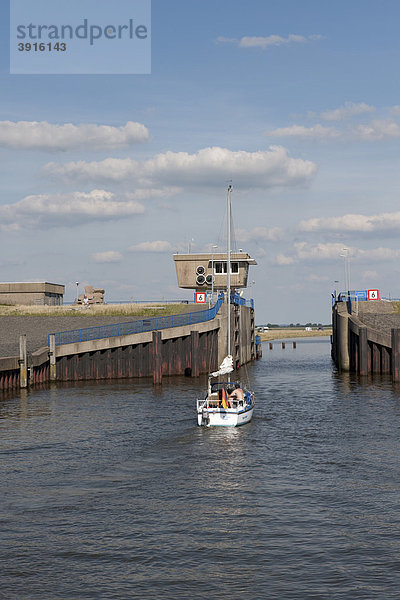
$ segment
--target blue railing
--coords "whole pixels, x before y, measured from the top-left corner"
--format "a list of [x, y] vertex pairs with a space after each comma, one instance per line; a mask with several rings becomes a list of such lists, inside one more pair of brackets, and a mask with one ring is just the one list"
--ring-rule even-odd
[[[223, 295], [220, 295], [215, 305], [211, 308], [206, 310], [188, 313], [144, 319], [130, 322], [91, 327], [73, 330], [54, 333], [56, 345], [60, 345], [94, 340], [117, 336], [127, 335], [180, 326], [190, 325], [211, 320], [216, 316], [224, 300]], [[48, 343], [50, 346], [50, 336]]]
[[248, 306], [254, 309], [254, 301], [253, 299], [247, 300], [235, 292], [234, 294], [231, 294], [231, 303], [237, 306]]

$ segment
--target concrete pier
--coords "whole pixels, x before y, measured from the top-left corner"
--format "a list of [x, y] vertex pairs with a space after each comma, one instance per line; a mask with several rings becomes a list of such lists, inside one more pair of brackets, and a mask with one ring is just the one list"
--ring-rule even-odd
[[340, 371], [348, 371], [356, 373], [363, 377], [376, 374], [391, 374], [393, 382], [400, 382], [400, 314], [396, 313], [395, 309], [391, 302], [368, 301], [358, 302], [357, 315], [352, 311], [352, 307], [346, 302], [336, 302], [333, 307], [332, 314], [333, 333], [332, 338], [332, 357]]
[[[8, 359], [0, 359], [0, 389], [9, 389], [47, 382], [96, 380], [118, 378], [152, 377], [154, 385], [160, 385], [165, 376], [180, 375], [195, 377], [216, 370], [226, 354], [226, 304], [222, 304], [219, 312], [212, 320], [124, 335], [117, 335], [84, 341], [57, 345], [55, 335], [49, 335], [49, 345], [33, 352], [27, 353], [27, 336], [20, 335], [20, 356]], [[231, 341], [235, 368], [262, 356], [261, 345], [254, 332], [254, 308], [245, 306], [238, 306], [232, 304], [230, 308], [231, 314]], [[182, 322], [190, 322], [183, 318]]]

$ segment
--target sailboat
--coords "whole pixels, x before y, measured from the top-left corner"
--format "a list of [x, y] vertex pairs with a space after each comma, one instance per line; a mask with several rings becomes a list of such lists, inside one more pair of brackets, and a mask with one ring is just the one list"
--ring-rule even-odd
[[[221, 426], [236, 427], [250, 422], [252, 418], [255, 404], [253, 392], [248, 390], [239, 383], [231, 381], [230, 374], [233, 370], [233, 358], [231, 354], [231, 316], [230, 312], [231, 294], [230, 278], [231, 266], [231, 198], [232, 186], [229, 184], [227, 195], [227, 284], [226, 288], [227, 316], [227, 355], [222, 362], [218, 370], [209, 374], [207, 394], [204, 400], [197, 400], [196, 406], [197, 414], [197, 422], [199, 426]], [[221, 377], [226, 375], [226, 379], [221, 381]], [[213, 382], [214, 377], [219, 380]]]

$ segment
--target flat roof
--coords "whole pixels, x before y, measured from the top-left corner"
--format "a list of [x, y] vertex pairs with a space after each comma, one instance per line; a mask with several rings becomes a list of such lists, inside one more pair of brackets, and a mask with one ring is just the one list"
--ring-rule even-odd
[[65, 293], [65, 286], [62, 284], [58, 284], [47, 282], [0, 282], [0, 293], [14, 293], [45, 292], [63, 294]]
[[[173, 257], [174, 261], [197, 261], [212, 260], [215, 262], [219, 260], [227, 260], [227, 252], [219, 253], [213, 253], [201, 253], [179, 254], [174, 254]], [[231, 261], [240, 261], [245, 262], [252, 265], [256, 265], [257, 263], [248, 253], [244, 252], [231, 252]]]

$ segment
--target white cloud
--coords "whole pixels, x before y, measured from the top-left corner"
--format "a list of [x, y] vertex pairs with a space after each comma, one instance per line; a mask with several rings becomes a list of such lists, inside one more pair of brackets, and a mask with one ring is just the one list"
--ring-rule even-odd
[[305, 43], [307, 40], [307, 38], [301, 35], [291, 34], [286, 37], [281, 37], [283, 36], [273, 34], [265, 37], [259, 36], [246, 36], [242, 37], [239, 41], [239, 47], [246, 48], [255, 47], [259, 47], [264, 49], [270, 46], [279, 46], [283, 44], [298, 43]]
[[260, 48], [265, 49], [272, 46], [278, 46], [296, 43], [306, 43], [309, 41], [315, 41], [323, 39], [324, 36], [317, 34], [306, 36], [295, 34], [290, 34], [286, 37], [274, 34], [267, 36], [244, 36], [239, 39], [220, 36], [216, 39], [218, 43], [233, 43], [237, 45], [241, 48]]
[[74, 192], [63, 194], [45, 194], [28, 196], [13, 204], [4, 205], [0, 206], [0, 229], [5, 230], [11, 226], [18, 227], [54, 227], [68, 225], [78, 225], [92, 221], [106, 221], [124, 218], [143, 213], [145, 209], [142, 205], [133, 200], [122, 201], [117, 199], [113, 193], [102, 190], [93, 190], [89, 193], [79, 192]]
[[180, 188], [171, 186], [165, 186], [158, 188], [138, 188], [134, 191], [125, 193], [125, 198], [132, 200], [142, 201], [162, 198], [168, 198], [175, 195], [181, 191]]
[[92, 256], [92, 260], [97, 263], [114, 263], [119, 262], [121, 261], [123, 257], [121, 253], [116, 251], [105, 251], [103, 252], [93, 253]]
[[[275, 258], [275, 262], [281, 266], [296, 264], [302, 262], [316, 263], [325, 262], [336, 262], [342, 259], [343, 253], [343, 244], [337, 243], [320, 243], [313, 245], [306, 242], [296, 242], [293, 246], [288, 255], [280, 254]], [[400, 257], [400, 250], [381, 247], [368, 250], [354, 248], [348, 248], [348, 255], [351, 261], [360, 263], [365, 262], [381, 262], [398, 260]]]
[[370, 124], [360, 125], [353, 129], [353, 136], [358, 139], [365, 141], [379, 141], [388, 139], [392, 139], [400, 137], [400, 127], [394, 120], [373, 120]]
[[138, 142], [143, 142], [149, 140], [149, 133], [146, 127], [142, 124], [130, 121], [123, 126], [118, 127], [92, 124], [80, 124], [76, 125], [71, 123], [61, 124], [52, 124], [47, 122], [25, 121], [14, 122], [8, 121], [0, 121], [0, 146], [22, 150], [37, 150], [56, 151], [80, 148], [103, 149], [116, 148]]
[[269, 241], [278, 241], [284, 238], [284, 233], [282, 228], [276, 227], [272, 228], [260, 227], [256, 227], [249, 231], [241, 229], [236, 229], [235, 234], [237, 241], [244, 242], [264, 240]]
[[59, 178], [65, 181], [90, 181], [98, 183], [106, 181], [121, 182], [135, 182], [140, 188], [169, 187], [199, 187], [206, 188], [215, 186], [220, 187], [222, 182], [230, 179], [234, 179], [234, 184], [243, 188], [247, 188], [303, 185], [309, 183], [318, 168], [313, 162], [301, 159], [290, 158], [286, 149], [281, 146], [271, 146], [268, 150], [255, 152], [233, 151], [219, 147], [204, 148], [193, 154], [182, 152], [167, 152], [141, 162], [130, 159], [117, 159], [109, 158], [99, 162], [72, 162], [64, 164], [49, 163], [44, 168], [44, 173], [49, 176]]
[[377, 279], [379, 276], [377, 271], [373, 270], [366, 270], [361, 273], [361, 277], [364, 279], [370, 280], [371, 279]]
[[314, 218], [307, 220], [301, 221], [298, 226], [298, 230], [306, 232], [329, 232], [338, 233], [342, 232], [367, 233], [374, 233], [379, 234], [393, 232], [400, 233], [400, 211], [391, 213], [384, 213], [368, 216], [360, 214], [347, 214], [339, 217], [321, 218]]
[[307, 281], [316, 282], [326, 282], [331, 281], [331, 278], [325, 275], [323, 275], [311, 274], [306, 277]]
[[163, 253], [167, 252], [169, 253], [173, 251], [173, 247], [170, 242], [166, 241], [156, 240], [158, 241], [149, 241], [140, 243], [129, 247], [127, 251], [134, 252], [138, 252]]
[[332, 110], [328, 110], [320, 114], [321, 118], [328, 121], [339, 121], [347, 119], [351, 117], [366, 113], [370, 113], [375, 111], [374, 107], [363, 102], [360, 103], [346, 102], [342, 106], [336, 109]]
[[294, 125], [267, 131], [263, 135], [278, 137], [296, 137], [306, 139], [320, 139], [318, 140], [337, 139], [350, 142], [359, 141], [381, 141], [400, 138], [400, 126], [393, 120], [375, 120], [362, 124], [341, 129], [334, 127], [328, 127], [318, 124], [309, 127], [301, 125]]
[[297, 137], [315, 139], [327, 139], [336, 138], [341, 136], [341, 132], [335, 128], [322, 126], [321, 124], [317, 124], [311, 127], [307, 127], [300, 125], [295, 125], [264, 132], [266, 136], [284, 137]]
[[368, 262], [372, 261], [381, 262], [398, 260], [400, 256], [400, 250], [392, 249], [390, 248], [380, 247], [375, 249], [369, 250], [363, 250], [359, 249], [355, 251], [354, 259], [360, 262]]
[[337, 260], [343, 248], [343, 244], [335, 243], [325, 243], [327, 244], [320, 243], [313, 246], [306, 242], [298, 242], [293, 244], [293, 249], [290, 255], [286, 255], [281, 254], [276, 257], [276, 262], [280, 265], [292, 264], [305, 261], [316, 261]]
[[295, 260], [295, 258], [290, 256], [287, 256], [281, 253], [277, 255], [275, 261], [278, 265], [284, 266], [294, 264]]

